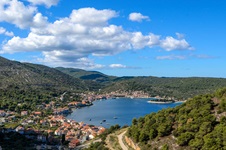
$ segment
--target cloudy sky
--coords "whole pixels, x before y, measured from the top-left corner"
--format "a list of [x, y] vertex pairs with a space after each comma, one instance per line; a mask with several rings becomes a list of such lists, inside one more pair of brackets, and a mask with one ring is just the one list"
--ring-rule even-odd
[[216, 1], [210, 0], [187, 0], [183, 1], [179, 0], [151, 0], [147, 1], [115, 0], [110, 0], [106, 1], [100, 0], [0, 0], [0, 56], [13, 60], [42, 64], [52, 67], [63, 66], [61, 67], [79, 68], [87, 70], [97, 70], [109, 75], [124, 76], [147, 76], [188, 77], [192, 76], [209, 77], [226, 77], [226, 71], [225, 67], [226, 61], [226, 0], [220, 0]]

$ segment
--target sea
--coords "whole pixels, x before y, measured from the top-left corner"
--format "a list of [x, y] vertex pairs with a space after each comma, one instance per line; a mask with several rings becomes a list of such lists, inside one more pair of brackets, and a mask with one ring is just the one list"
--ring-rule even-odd
[[84, 107], [83, 107], [79, 109], [73, 109], [73, 113], [69, 114], [67, 117], [68, 119], [72, 119], [76, 121], [77, 122], [83, 122], [86, 124], [98, 126], [102, 126], [106, 128], [108, 128], [113, 125], [117, 124], [121, 126], [131, 125], [132, 121], [132, 119], [137, 118], [144, 116], [153, 112], [157, 112], [162, 109], [175, 107], [181, 104], [180, 102], [167, 104], [161, 104], [149, 103], [147, 102], [151, 99], [149, 98], [120, 98], [116, 99], [112, 99], [100, 100], [94, 101], [92, 106]]

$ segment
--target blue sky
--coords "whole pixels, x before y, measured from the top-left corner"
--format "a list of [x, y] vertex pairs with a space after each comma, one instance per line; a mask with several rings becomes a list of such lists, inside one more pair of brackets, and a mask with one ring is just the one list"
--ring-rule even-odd
[[226, 77], [226, 69], [223, 68], [226, 63], [226, 57], [225, 53], [226, 43], [225, 39], [226, 31], [226, 1], [222, 0], [215, 1], [211, 0], [207, 1], [201, 0], [168, 0], [151, 0], [147, 1], [111, 0], [106, 1], [92, 0], [1, 0], [0, 5], [0, 55], [12, 60], [42, 64], [52, 67], [63, 66], [61, 67], [79, 68], [87, 70], [96, 70], [109, 75], [124, 76], [144, 76], [189, 77], [193, 76], [206, 77]]

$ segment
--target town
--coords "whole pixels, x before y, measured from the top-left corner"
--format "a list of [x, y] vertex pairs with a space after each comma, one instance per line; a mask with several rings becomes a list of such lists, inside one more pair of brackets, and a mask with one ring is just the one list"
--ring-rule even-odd
[[[141, 91], [129, 92], [119, 91], [109, 93], [105, 94], [85, 93], [79, 94], [81, 101], [73, 101], [73, 96], [69, 96], [71, 100], [67, 101], [66, 105], [63, 107], [54, 101], [49, 102], [48, 104], [44, 103], [36, 106], [37, 110], [33, 111], [27, 110], [23, 110], [19, 113], [15, 111], [5, 110], [0, 110], [0, 132], [4, 133], [15, 132], [25, 136], [28, 139], [34, 140], [36, 144], [34, 145], [36, 149], [58, 149], [61, 147], [66, 145], [69, 148], [75, 148], [80, 145], [87, 141], [91, 140], [100, 135], [107, 129], [101, 126], [96, 126], [87, 124], [83, 122], [76, 122], [76, 120], [67, 119], [66, 115], [70, 113], [75, 109], [88, 106], [91, 106], [93, 101], [103, 99], [115, 98], [120, 97], [128, 97], [132, 98], [141, 97], [149, 97], [149, 95]], [[63, 102], [67, 100], [64, 99], [68, 92], [61, 94], [58, 99]], [[50, 113], [43, 113], [48, 112]]]

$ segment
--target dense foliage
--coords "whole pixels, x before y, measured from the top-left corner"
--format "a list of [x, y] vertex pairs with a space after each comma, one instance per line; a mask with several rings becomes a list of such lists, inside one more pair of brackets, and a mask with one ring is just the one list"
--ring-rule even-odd
[[[22, 110], [28, 110], [30, 111], [35, 110], [39, 110], [38, 105], [43, 104], [41, 103], [49, 104], [50, 101], [54, 101], [60, 105], [63, 103], [59, 99], [60, 95], [67, 91], [66, 97], [72, 96], [70, 93], [81, 93], [85, 91], [92, 90], [99, 88], [95, 82], [89, 81], [83, 81], [63, 73], [53, 68], [41, 65], [26, 63], [22, 63], [8, 60], [0, 56], [0, 109], [14, 111], [19, 112]], [[73, 99], [71, 100], [77, 100], [77, 97], [73, 95]], [[68, 99], [64, 98], [64, 104], [65, 105]]]
[[199, 77], [183, 78], [171, 78], [161, 77], [163, 78], [155, 77], [136, 77], [132, 78], [119, 78], [114, 80], [114, 82], [103, 89], [103, 92], [118, 91], [143, 91], [150, 94], [152, 96], [161, 96], [174, 97], [178, 99], [185, 99], [190, 98], [196, 95], [203, 94], [211, 93], [220, 88], [222, 88], [226, 86], [226, 79], [222, 78], [203, 78]]
[[112, 81], [114, 79], [118, 77], [113, 76], [109, 76], [97, 71], [86, 71], [81, 69], [69, 68], [57, 67], [56, 69], [64, 73], [74, 77], [77, 78], [85, 80], [90, 80], [98, 82], [99, 84], [102, 83], [108, 83]]
[[114, 91], [123, 91], [128, 92], [139, 91], [143, 91], [153, 96], [161, 96], [174, 97], [178, 99], [187, 99], [199, 94], [204, 94], [213, 92], [218, 89], [226, 86], [226, 79], [222, 78], [198, 78], [200, 77], [182, 78], [157, 77], [151, 77], [153, 76], [147, 77], [121, 77], [109, 76], [99, 72], [93, 71], [87, 71], [79, 69], [65, 68], [59, 67], [58, 70], [71, 76], [87, 81], [94, 81], [99, 84], [92, 84], [95, 86], [100, 85], [94, 89], [101, 88], [103, 93], [106, 93]]
[[[0, 89], [0, 109], [14, 111], [19, 113], [24, 110], [28, 110], [30, 111], [37, 110], [41, 110], [43, 111], [42, 107], [39, 107], [43, 104], [49, 104], [50, 102], [54, 102], [60, 106], [65, 106], [68, 102], [75, 101], [79, 101], [80, 99], [79, 95], [74, 94], [71, 92], [67, 92], [64, 97], [64, 101], [60, 100], [60, 96], [65, 92], [61, 90], [46, 88], [45, 90], [43, 89], [21, 89], [17, 87], [12, 87], [12, 86], [5, 89]], [[70, 97], [73, 95], [73, 96], [72, 100]]]
[[0, 132], [0, 145], [2, 149], [4, 146], [4, 150], [13, 150], [11, 149], [18, 150], [30, 150], [35, 148], [33, 148], [34, 146], [34, 141], [29, 139], [28, 139], [22, 135], [18, 133], [15, 132], [5, 133], [4, 134]]
[[168, 143], [167, 147], [168, 145], [172, 150], [173, 142], [175, 145], [175, 142], [184, 149], [189, 147], [193, 149], [226, 149], [226, 143], [225, 139], [226, 135], [226, 112], [225, 108], [226, 88], [217, 91], [211, 95], [210, 94], [197, 96], [189, 100], [185, 103], [177, 107], [162, 110], [157, 113], [152, 113], [138, 119], [133, 119], [132, 124], [128, 131], [128, 136], [132, 138], [135, 142], [140, 143], [141, 147], [148, 146], [154, 148], [161, 146], [162, 145], [156, 145], [154, 141], [158, 141], [160, 143], [166, 139], [169, 140], [162, 143]]

